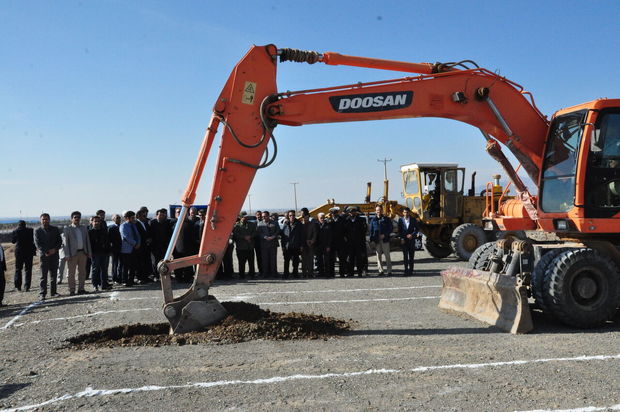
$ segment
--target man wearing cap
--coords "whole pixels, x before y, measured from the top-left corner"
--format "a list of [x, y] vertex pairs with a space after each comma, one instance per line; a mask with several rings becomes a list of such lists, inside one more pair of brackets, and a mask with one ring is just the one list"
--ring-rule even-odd
[[247, 218], [247, 213], [243, 210], [239, 216], [239, 220], [233, 228], [233, 240], [235, 244], [239, 270], [239, 276], [241, 279], [245, 279], [245, 271], [246, 261], [248, 264], [248, 274], [251, 278], [255, 276], [254, 254], [254, 241], [256, 234], [256, 227], [254, 223], [250, 222]]
[[357, 275], [362, 276], [365, 271], [365, 261], [364, 257], [367, 253], [366, 246], [366, 241], [367, 225], [364, 219], [359, 216], [359, 208], [355, 206], [349, 208], [350, 216], [346, 221], [345, 226], [345, 235], [347, 239], [348, 247], [348, 266], [347, 275], [353, 276], [354, 272], [354, 266], [357, 270]]
[[331, 217], [328, 222], [331, 228], [331, 241], [329, 265], [328, 276], [335, 277], [335, 266], [336, 258], [338, 259], [339, 271], [340, 276], [344, 277], [347, 271], [347, 247], [345, 233], [345, 222], [346, 218], [340, 214], [340, 208], [336, 206], [329, 209]]

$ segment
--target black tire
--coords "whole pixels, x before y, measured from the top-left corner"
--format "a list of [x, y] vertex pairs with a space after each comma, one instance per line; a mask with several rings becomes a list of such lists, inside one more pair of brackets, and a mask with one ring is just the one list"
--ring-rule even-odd
[[548, 313], [550, 312], [545, 302], [545, 294], [544, 280], [546, 271], [549, 267], [551, 261], [561, 253], [567, 250], [566, 248], [559, 248], [557, 249], [552, 249], [545, 253], [537, 263], [531, 274], [531, 290], [536, 304], [543, 312]]
[[490, 265], [489, 264], [492, 256], [495, 251], [495, 242], [483, 244], [481, 248], [485, 248], [480, 255], [479, 258], [475, 264], [474, 269], [479, 270], [488, 270]]
[[425, 243], [425, 247], [428, 253], [432, 256], [439, 259], [448, 257], [453, 252], [452, 248], [448, 245], [436, 243], [428, 238], [426, 238]]
[[590, 248], [573, 249], [562, 252], [552, 260], [545, 274], [544, 285], [546, 293], [545, 302], [554, 316], [563, 323], [571, 327], [588, 328], [599, 326], [614, 316], [620, 301], [620, 274], [616, 265], [611, 259]]
[[488, 243], [483, 244], [474, 251], [470, 257], [470, 258], [468, 262], [468, 268], [475, 269], [478, 264], [478, 262], [482, 257], [488, 250], [493, 248], [495, 244], [492, 242]]
[[414, 239], [414, 246], [416, 251], [420, 251], [423, 250], [423, 242], [422, 235], [418, 233]]
[[451, 246], [458, 258], [462, 260], [469, 260], [473, 252], [480, 246], [486, 242], [486, 234], [482, 228], [472, 223], [465, 223], [456, 227], [452, 233], [451, 240]]

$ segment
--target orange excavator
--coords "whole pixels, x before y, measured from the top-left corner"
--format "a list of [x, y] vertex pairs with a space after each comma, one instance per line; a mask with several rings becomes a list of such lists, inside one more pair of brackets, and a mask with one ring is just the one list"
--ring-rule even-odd
[[[509, 238], [482, 246], [473, 253], [467, 269], [455, 268], [442, 272], [443, 284], [440, 307], [466, 314], [515, 333], [527, 332], [533, 328], [527, 298], [533, 298], [537, 306], [568, 325], [579, 327], [595, 327], [613, 317], [620, 302], [620, 235], [620, 151], [620, 99], [601, 99], [557, 111], [550, 122], [537, 108], [531, 95], [517, 84], [469, 61], [445, 63], [412, 63], [292, 49], [279, 49], [273, 45], [252, 47], [234, 68], [213, 108], [213, 114], [188, 185], [181, 200], [183, 207], [165, 257], [159, 264], [164, 301], [163, 311], [171, 326], [171, 334], [201, 329], [225, 316], [225, 309], [208, 293], [222, 259], [230, 233], [257, 171], [272, 164], [278, 154], [274, 131], [277, 125], [300, 126], [308, 124], [423, 117], [442, 117], [467, 123], [479, 129], [487, 142], [486, 150], [503, 168], [518, 194], [492, 211], [491, 224], [504, 231], [536, 230], [554, 233], [553, 239], [544, 241], [521, 240]], [[394, 79], [309, 90], [278, 92], [276, 78], [277, 60], [312, 64], [345, 65], [416, 74]], [[172, 260], [172, 254], [189, 206], [193, 203], [204, 166], [220, 125], [222, 129], [205, 228], [197, 255]], [[190, 289], [177, 298], [173, 297], [170, 274], [174, 269], [197, 265], [196, 277]], [[500, 142], [508, 148], [538, 188], [537, 195], [532, 195], [501, 150]]]

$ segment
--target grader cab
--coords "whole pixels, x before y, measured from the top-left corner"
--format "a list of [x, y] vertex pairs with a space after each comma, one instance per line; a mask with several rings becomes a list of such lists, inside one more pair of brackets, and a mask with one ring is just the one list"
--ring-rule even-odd
[[499, 203], [510, 198], [506, 195], [507, 191], [499, 183], [499, 175], [494, 176], [495, 181], [487, 185], [487, 190], [479, 195], [475, 194], [475, 171], [472, 175], [470, 188], [465, 195], [465, 169], [454, 163], [415, 163], [401, 166], [401, 171], [405, 203], [418, 217], [421, 229], [425, 237], [425, 248], [433, 257], [444, 258], [454, 253], [459, 259], [468, 260], [476, 248], [503, 235], [493, 224], [492, 220], [485, 218], [497, 209]]

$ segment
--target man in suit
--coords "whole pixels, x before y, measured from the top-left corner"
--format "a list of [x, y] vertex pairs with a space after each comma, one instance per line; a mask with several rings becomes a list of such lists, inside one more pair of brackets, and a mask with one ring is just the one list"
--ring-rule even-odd
[[50, 297], [58, 297], [56, 285], [57, 272], [59, 261], [59, 251], [62, 247], [62, 240], [59, 229], [57, 227], [50, 225], [50, 215], [44, 212], [40, 217], [41, 226], [34, 232], [35, 243], [40, 255], [40, 268], [41, 272], [40, 281], [40, 300], [46, 299], [47, 290], [48, 274], [50, 283]]
[[[248, 271], [249, 277], [253, 277], [256, 275], [254, 262], [254, 241], [257, 229], [255, 224], [247, 219], [247, 213], [243, 211], [239, 214], [239, 219], [233, 228], [233, 240], [236, 246], [236, 251], [238, 263], [239, 277], [244, 280], [246, 272], [246, 261], [248, 264]], [[229, 278], [226, 273], [224, 273], [226, 278]]]
[[26, 227], [26, 221], [20, 220], [18, 224], [18, 228], [12, 232], [12, 243], [15, 244], [15, 268], [14, 285], [17, 290], [22, 291], [22, 269], [25, 269], [25, 276], [23, 284], [25, 291], [29, 291], [31, 284], [33, 257], [36, 252], [33, 235], [33, 229]]
[[[173, 254], [174, 258], [179, 258], [191, 256], [197, 252], [194, 226], [187, 217], [181, 224], [181, 228]], [[193, 265], [188, 267], [180, 268], [174, 271], [176, 281], [182, 283], [188, 283], [192, 282], [194, 275], [194, 269]], [[181, 208], [177, 208], [175, 211], [176, 218], [174, 222], [176, 224], [180, 216]]]
[[399, 238], [401, 239], [401, 247], [403, 252], [404, 268], [404, 276], [411, 276], [413, 272], [415, 249], [415, 239], [419, 229], [416, 219], [413, 216], [409, 208], [403, 208], [403, 217], [399, 218], [398, 223]]
[[7, 269], [6, 264], [6, 257], [4, 251], [4, 250], [0, 244], [0, 307], [5, 306], [2, 301], [3, 301], [6, 283], [5, 278], [5, 273]]
[[143, 284], [151, 282], [150, 276], [153, 274], [153, 267], [151, 257], [151, 244], [152, 242], [150, 225], [148, 219], [148, 208], [142, 206], [136, 214], [136, 227], [140, 236], [141, 242], [141, 248], [136, 252], [139, 283]]
[[[283, 257], [284, 261], [283, 276], [284, 280], [290, 275], [297, 276], [299, 268], [300, 258], [303, 246], [304, 240], [302, 223], [296, 219], [295, 212], [293, 209], [286, 212], [286, 218], [285, 223], [281, 231], [281, 238]], [[292, 273], [290, 269], [292, 262]]]
[[317, 217], [318, 223], [318, 235], [315, 250], [317, 261], [319, 276], [325, 278], [334, 276], [333, 271], [333, 265], [330, 264], [330, 251], [332, 240], [332, 232], [331, 225], [325, 217], [325, 213], [320, 212]]
[[280, 228], [278, 222], [271, 221], [270, 213], [267, 211], [262, 211], [262, 221], [257, 226], [258, 237], [260, 238], [261, 242], [262, 263], [263, 271], [262, 276], [267, 278], [272, 277], [277, 277], [277, 264], [276, 259], [277, 255], [278, 237], [280, 233]]
[[311, 218], [307, 208], [302, 208], [301, 222], [303, 229], [303, 236], [304, 240], [302, 250], [302, 269], [303, 277], [309, 278], [310, 277], [314, 277], [314, 258], [315, 248], [318, 236], [318, 226], [317, 221]]
[[160, 275], [157, 272], [157, 266], [160, 261], [164, 259], [166, 251], [171, 239], [173, 226], [168, 218], [167, 209], [163, 208], [156, 211], [156, 218], [150, 221], [151, 235], [151, 249], [154, 260], [154, 272], [157, 279]]
[[359, 216], [359, 207], [353, 206], [349, 208], [350, 217], [345, 222], [345, 234], [349, 251], [348, 260], [348, 268], [347, 275], [353, 276], [355, 267], [357, 270], [357, 275], [361, 277], [366, 273], [365, 265], [367, 253], [366, 242], [367, 225], [365, 220]]
[[68, 282], [70, 295], [75, 295], [76, 285], [75, 274], [77, 269], [78, 274], [77, 291], [78, 294], [84, 294], [89, 293], [85, 290], [86, 268], [87, 260], [92, 254], [87, 227], [80, 224], [81, 220], [81, 212], [75, 211], [71, 213], [71, 224], [64, 229], [64, 240], [65, 238], [64, 251], [68, 269]]
[[122, 284], [122, 267], [120, 255], [121, 251], [122, 239], [120, 233], [121, 216], [115, 213], [112, 217], [113, 224], [108, 227], [108, 237], [110, 245], [112, 268], [112, 281], [117, 284]]
[[339, 269], [339, 273], [342, 278], [346, 275], [347, 267], [347, 247], [345, 233], [345, 225], [346, 217], [341, 215], [339, 207], [336, 206], [329, 209], [331, 217], [329, 221], [332, 233], [332, 240], [330, 250], [330, 258], [329, 263], [330, 267], [329, 272], [333, 276], [335, 276], [335, 268], [336, 258], [338, 261]]

